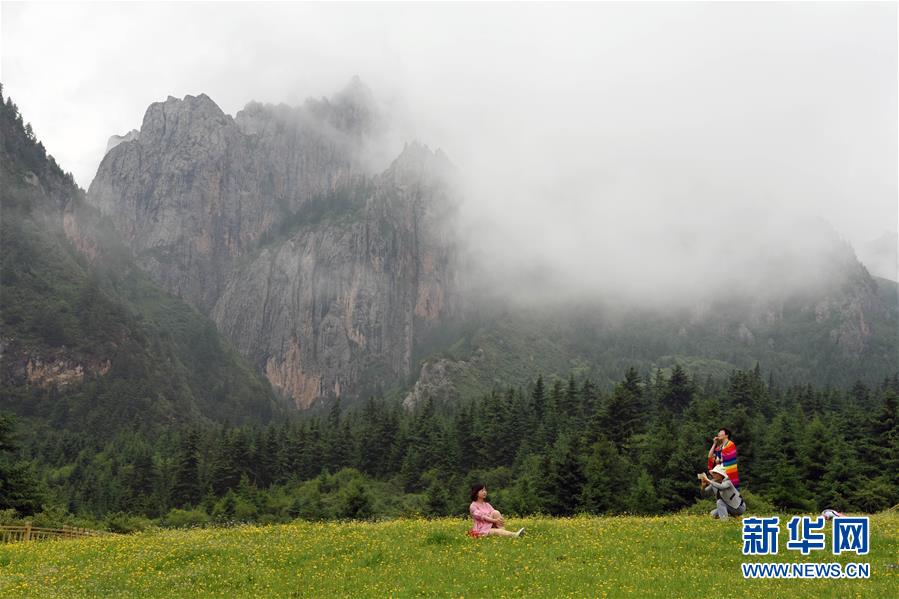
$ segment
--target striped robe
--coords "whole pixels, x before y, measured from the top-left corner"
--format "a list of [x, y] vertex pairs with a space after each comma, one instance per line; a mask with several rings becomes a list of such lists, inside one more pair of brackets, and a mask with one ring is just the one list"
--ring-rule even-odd
[[716, 458], [720, 458], [728, 477], [732, 482], [736, 488], [739, 488], [739, 480], [737, 464], [737, 450], [736, 446], [732, 441], [728, 440], [720, 449], [714, 451], [713, 457], [709, 458], [708, 463], [708, 469], [710, 470], [716, 466]]

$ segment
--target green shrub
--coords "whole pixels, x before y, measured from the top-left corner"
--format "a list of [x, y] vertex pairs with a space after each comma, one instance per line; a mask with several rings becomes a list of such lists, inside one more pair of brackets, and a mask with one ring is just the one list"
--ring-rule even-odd
[[747, 506], [747, 514], [761, 515], [777, 513], [779, 511], [775, 505], [763, 496], [747, 490], [741, 493]]
[[190, 510], [179, 509], [175, 508], [170, 511], [161, 521], [161, 525], [172, 528], [183, 528], [204, 526], [210, 522], [210, 518], [204, 510], [199, 508]]
[[[763, 515], [772, 514], [780, 512], [776, 506], [763, 496], [747, 490], [741, 492], [747, 507], [746, 515]], [[695, 503], [678, 511], [679, 514], [688, 515], [705, 515], [715, 508], [716, 504], [714, 500], [710, 498], [703, 498]]]
[[35, 527], [54, 528], [60, 528], [64, 526], [70, 526], [83, 528], [98, 529], [105, 528], [104, 523], [80, 517], [75, 516], [59, 506], [43, 506], [42, 511], [35, 514], [29, 518], [25, 518], [25, 520], [30, 520]]
[[106, 517], [105, 522], [107, 530], [111, 532], [123, 534], [128, 534], [143, 531], [155, 525], [152, 521], [144, 517], [131, 515], [121, 512], [117, 512]]
[[7, 509], [0, 510], [0, 525], [11, 526], [22, 524], [23, 520], [19, 516], [16, 510], [11, 508]]

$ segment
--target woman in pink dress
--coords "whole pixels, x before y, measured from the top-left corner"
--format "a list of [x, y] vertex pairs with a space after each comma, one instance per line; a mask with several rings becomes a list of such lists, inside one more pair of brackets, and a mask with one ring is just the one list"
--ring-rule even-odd
[[509, 531], [504, 528], [505, 522], [503, 516], [486, 501], [487, 494], [485, 485], [480, 482], [472, 486], [470, 512], [474, 522], [473, 527], [469, 532], [470, 536], [479, 537], [491, 535], [509, 537], [518, 537], [523, 536], [525, 531], [523, 527], [516, 532]]

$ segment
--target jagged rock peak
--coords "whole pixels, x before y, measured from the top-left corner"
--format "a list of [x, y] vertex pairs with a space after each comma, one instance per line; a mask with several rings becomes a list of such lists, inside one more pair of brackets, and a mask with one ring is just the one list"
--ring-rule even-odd
[[254, 135], [269, 133], [282, 129], [285, 125], [291, 128], [298, 126], [304, 128], [311, 127], [324, 134], [343, 138], [348, 143], [357, 144], [365, 138], [371, 138], [382, 132], [386, 125], [371, 90], [355, 76], [346, 87], [329, 98], [323, 97], [321, 99], [309, 98], [300, 106], [290, 106], [284, 103], [274, 104], [250, 101], [235, 116], [235, 122], [245, 134]]
[[206, 94], [201, 93], [197, 96], [187, 95], [182, 99], [169, 96], [165, 102], [155, 102], [148, 107], [143, 120], [140, 131], [141, 141], [152, 143], [159, 140], [172, 139], [180, 130], [187, 130], [193, 137], [208, 134], [210, 130], [216, 129], [233, 123], [231, 117], [225, 114], [217, 104]]
[[318, 100], [310, 99], [306, 101], [305, 107], [313, 114], [341, 131], [359, 136], [370, 134], [381, 126], [380, 114], [373, 94], [369, 87], [362, 83], [358, 76], [354, 76], [346, 86], [329, 99], [325, 98]]
[[428, 146], [415, 141], [405, 143], [402, 151], [392, 163], [385, 173], [398, 182], [411, 179], [426, 180], [439, 180], [446, 181], [451, 174], [455, 172], [455, 167], [443, 151], [439, 149], [432, 151]]
[[217, 117], [222, 116], [226, 116], [220, 107], [205, 93], [201, 93], [196, 96], [190, 95], [186, 95], [181, 99], [169, 95], [165, 102], [156, 102], [151, 104], [147, 112], [157, 109], [163, 109], [168, 113], [180, 112], [199, 113]]

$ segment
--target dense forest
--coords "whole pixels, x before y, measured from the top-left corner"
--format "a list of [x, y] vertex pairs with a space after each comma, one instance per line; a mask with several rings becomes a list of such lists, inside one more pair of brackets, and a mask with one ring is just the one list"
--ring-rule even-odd
[[[633, 368], [610, 392], [602, 393], [588, 380], [535, 379], [525, 386], [493, 391], [477, 400], [451, 406], [426, 402], [408, 411], [399, 404], [375, 399], [343, 412], [337, 403], [327, 412], [265, 427], [191, 427], [150, 437], [135, 429], [100, 443], [95, 436], [68, 432], [44, 433], [38, 438], [26, 438], [17, 455], [27, 460], [47, 518], [101, 520], [125, 530], [149, 519], [172, 525], [243, 521], [278, 522], [299, 518], [314, 519], [466, 514], [468, 485], [476, 481], [486, 482], [493, 505], [511, 514], [635, 513], [656, 514], [691, 508], [700, 499], [695, 474], [704, 469], [711, 438], [722, 427], [728, 427], [737, 446], [741, 485], [750, 510], [814, 511], [829, 507], [849, 511], [877, 512], [899, 502], [899, 452], [898, 377], [889, 378], [873, 389], [859, 383], [849, 389], [817, 389], [809, 385], [780, 388], [758, 369], [734, 372], [725, 381], [695, 381], [678, 365], [668, 374], [639, 375]], [[32, 511], [37, 501], [13, 506], [4, 498], [5, 506]]]

